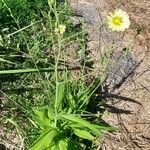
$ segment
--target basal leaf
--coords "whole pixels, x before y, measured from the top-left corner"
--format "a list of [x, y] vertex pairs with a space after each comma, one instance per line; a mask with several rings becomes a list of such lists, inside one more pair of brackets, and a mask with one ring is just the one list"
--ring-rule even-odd
[[68, 150], [68, 147], [67, 149], [68, 145], [68, 142], [64, 140], [61, 140], [59, 143], [59, 149], [62, 150]]
[[101, 133], [99, 129], [95, 126], [87, 121], [72, 114], [67, 114], [65, 115], [61, 115], [61, 117], [70, 121], [75, 122], [81, 125], [81, 127], [86, 127], [86, 128], [91, 130], [93, 133], [94, 134], [97, 136], [99, 136]]
[[33, 108], [33, 110], [36, 116], [34, 120], [35, 120], [36, 124], [42, 128], [46, 126], [51, 126], [51, 121], [48, 117], [48, 114], [46, 114], [48, 110], [46, 112], [46, 109], [41, 109], [43, 108], [39, 109], [41, 108]]
[[94, 136], [92, 135], [91, 134], [91, 133], [85, 130], [76, 129], [75, 127], [74, 131], [74, 135], [75, 134], [79, 137], [85, 139], [89, 139], [87, 140], [93, 141], [94, 140]]
[[60, 150], [59, 147], [59, 145], [57, 144], [53, 146], [49, 149], [52, 150]]
[[57, 134], [58, 136], [58, 131], [54, 129], [45, 129], [47, 130], [43, 130], [40, 136], [35, 142], [29, 149], [30, 150], [45, 150], [52, 144], [53, 140], [53, 139]]

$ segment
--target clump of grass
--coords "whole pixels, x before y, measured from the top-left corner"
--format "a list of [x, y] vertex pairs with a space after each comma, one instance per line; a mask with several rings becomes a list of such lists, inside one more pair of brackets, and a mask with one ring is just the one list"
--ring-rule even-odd
[[[6, 113], [2, 113], [2, 121], [7, 122], [8, 125], [13, 125], [19, 132], [23, 140], [23, 148], [33, 150], [58, 149], [56, 150], [85, 149], [86, 145], [83, 139], [95, 142], [97, 137], [106, 131], [113, 130], [110, 126], [105, 125], [98, 122], [93, 122], [88, 118], [95, 117], [99, 117], [99, 115], [86, 111], [91, 97], [95, 91], [101, 84], [103, 80], [101, 77], [97, 77], [93, 82], [87, 85], [84, 77], [86, 73], [84, 65], [78, 67], [80, 76], [80, 77], [72, 80], [71, 71], [72, 69], [67, 62], [64, 57], [68, 52], [65, 46], [71, 41], [79, 44], [79, 48], [74, 50], [77, 51], [84, 50], [81, 52], [85, 53], [85, 46], [84, 44], [85, 32], [81, 27], [80, 31], [76, 31], [70, 19], [72, 13], [66, 1], [57, 1], [53, 0], [43, 1], [37, 0], [31, 1], [23, 0], [11, 1], [3, 0], [0, 4], [0, 9], [2, 13], [0, 20], [0, 33], [1, 37], [0, 52], [0, 70], [1, 93], [4, 100], [2, 105], [9, 104], [13, 111]], [[54, 32], [59, 25], [66, 25], [66, 30], [62, 34]]]

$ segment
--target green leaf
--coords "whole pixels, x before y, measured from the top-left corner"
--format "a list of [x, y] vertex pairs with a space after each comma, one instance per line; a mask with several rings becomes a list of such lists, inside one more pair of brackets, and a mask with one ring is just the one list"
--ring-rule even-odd
[[88, 87], [83, 91], [80, 93], [78, 93], [78, 99], [80, 100], [78, 104], [79, 105], [79, 109], [86, 109], [87, 105], [89, 102], [89, 100], [92, 95], [100, 85], [101, 84], [100, 80], [96, 80], [90, 84], [89, 87]]
[[0, 62], [5, 62], [11, 64], [16, 64], [12, 62], [2, 58], [0, 58]]
[[1, 35], [0, 36], [0, 46], [3, 46], [3, 39]]
[[47, 130], [43, 130], [41, 135], [29, 149], [30, 150], [44, 150], [48, 148], [48, 146], [49, 148], [52, 143], [53, 143], [53, 139], [57, 134], [58, 136], [58, 131], [54, 129], [45, 129]]
[[68, 89], [67, 94], [68, 102], [70, 107], [73, 108], [74, 108], [75, 104], [76, 97], [72, 95], [70, 91]]
[[59, 149], [62, 150], [69, 150], [67, 149], [68, 145], [68, 142], [64, 140], [61, 140], [59, 143]]
[[101, 123], [103, 124], [98, 125], [94, 125], [95, 127], [102, 131], [112, 131], [117, 130], [117, 128], [110, 126], [107, 124]]
[[83, 127], [85, 127], [91, 130], [93, 133], [94, 134], [97, 136], [99, 136], [101, 133], [99, 129], [97, 129], [97, 126], [93, 125], [95, 124], [92, 124], [85, 120], [81, 118], [74, 116], [76, 115], [71, 114], [67, 114], [65, 115], [61, 115], [61, 117], [70, 121], [75, 122], [81, 125], [81, 129]]
[[50, 107], [48, 110], [48, 117], [51, 121], [54, 120], [54, 114], [55, 116], [53, 109]]
[[57, 143], [48, 149], [46, 150], [80, 150], [80, 145], [77, 143], [73, 141], [64, 139], [57, 142]]
[[93, 141], [94, 140], [94, 136], [91, 135], [90, 132], [86, 131], [87, 130], [74, 129], [74, 134], [75, 134], [79, 137], [85, 139], [89, 139], [87, 140]]
[[56, 143], [51, 147], [50, 146], [50, 150], [69, 150], [67, 149], [68, 145], [67, 141], [63, 140], [61, 140]]
[[61, 110], [62, 108], [62, 101], [64, 97], [65, 85], [64, 83], [60, 83], [57, 85], [58, 87], [57, 91], [58, 89], [58, 96], [57, 94], [58, 98], [58, 101], [57, 106], [58, 110]]
[[59, 147], [59, 145], [57, 144], [53, 146], [49, 149], [52, 150], [60, 150]]
[[33, 110], [36, 116], [34, 120], [35, 120], [36, 124], [40, 126], [42, 128], [46, 126], [51, 126], [51, 121], [48, 117], [48, 113], [47, 115], [48, 111], [47, 113], [48, 110], [41, 108], [35, 108], [37, 107], [33, 108]]

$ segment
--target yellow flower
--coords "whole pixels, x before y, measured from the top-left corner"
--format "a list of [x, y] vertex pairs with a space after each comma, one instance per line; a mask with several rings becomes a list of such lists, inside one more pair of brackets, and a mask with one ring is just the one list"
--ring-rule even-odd
[[64, 25], [59, 25], [58, 28], [55, 28], [55, 32], [61, 34], [63, 34], [65, 32], [66, 28], [66, 26]]
[[124, 11], [120, 9], [115, 10], [114, 12], [110, 13], [109, 14], [107, 17], [108, 22], [108, 26], [111, 30], [112, 28], [112, 31], [123, 31], [128, 28], [129, 28], [130, 24], [130, 22], [128, 14]]

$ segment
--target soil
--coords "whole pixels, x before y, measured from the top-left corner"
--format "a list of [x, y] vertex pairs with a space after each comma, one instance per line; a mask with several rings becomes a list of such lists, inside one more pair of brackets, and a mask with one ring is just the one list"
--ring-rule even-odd
[[[106, 0], [108, 1], [102, 0], [70, 0], [71, 5], [76, 12], [78, 16], [83, 17], [86, 23], [87, 27], [86, 27], [88, 34], [87, 46], [87, 50], [90, 51], [90, 55], [91, 59], [94, 63], [93, 67], [99, 71], [100, 66], [100, 62], [103, 54], [110, 49], [110, 46], [113, 46], [114, 50], [108, 71], [108, 79], [106, 84], [108, 88], [109, 97], [108, 100], [107, 105], [112, 106], [109, 108], [115, 108], [118, 110], [126, 110], [124, 111], [117, 111], [108, 115], [104, 115], [103, 118], [107, 123], [120, 129], [114, 133], [110, 133], [103, 138], [105, 139], [100, 139], [102, 143], [99, 148], [103, 150], [150, 150], [150, 82], [150, 20], [150, 1], [148, 0]], [[125, 10], [129, 14], [131, 22], [130, 28], [122, 33], [114, 33], [102, 25], [105, 23], [107, 14], [117, 8]], [[128, 55], [125, 59], [121, 59], [121, 63], [117, 63], [120, 58], [120, 53], [127, 49], [128, 49]]]

